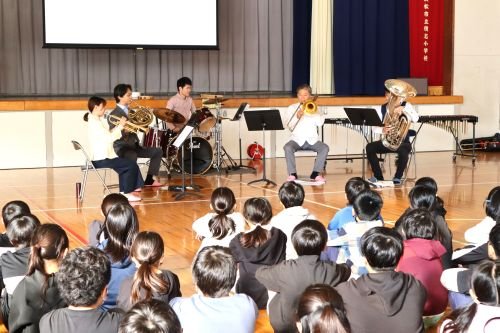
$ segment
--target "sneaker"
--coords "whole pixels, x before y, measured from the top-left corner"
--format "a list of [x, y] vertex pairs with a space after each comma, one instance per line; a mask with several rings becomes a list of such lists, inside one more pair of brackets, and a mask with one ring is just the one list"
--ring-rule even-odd
[[325, 183], [326, 181], [326, 179], [320, 175], [319, 175], [315, 177], [314, 180], [317, 183]]
[[131, 193], [127, 193], [129, 194], [123, 194], [128, 200], [130, 202], [135, 202], [143, 200], [141, 199], [142, 198]]
[[401, 179], [397, 178], [393, 178], [393, 180], [392, 180], [395, 186], [396, 185], [401, 185], [402, 182]]
[[297, 179], [294, 175], [290, 175], [287, 177], [287, 181], [295, 181]]
[[366, 180], [369, 181], [367, 182], [374, 184], [378, 182], [378, 179], [376, 177], [372, 177]]

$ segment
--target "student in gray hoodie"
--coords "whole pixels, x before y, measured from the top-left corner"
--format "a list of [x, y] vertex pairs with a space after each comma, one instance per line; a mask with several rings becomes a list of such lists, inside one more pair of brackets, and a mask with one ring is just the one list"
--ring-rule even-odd
[[419, 281], [410, 275], [394, 271], [403, 252], [403, 242], [401, 237], [395, 230], [384, 227], [376, 227], [367, 231], [361, 238], [361, 251], [367, 262], [368, 274], [362, 276], [355, 280], [350, 280], [337, 286], [337, 290], [343, 299], [352, 333], [379, 332], [403, 333], [424, 332], [422, 317], [426, 296], [425, 289]]

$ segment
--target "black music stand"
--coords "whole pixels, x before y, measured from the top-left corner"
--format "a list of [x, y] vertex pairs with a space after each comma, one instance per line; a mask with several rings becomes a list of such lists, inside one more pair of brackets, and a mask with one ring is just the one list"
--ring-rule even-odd
[[[259, 110], [247, 111], [243, 112], [247, 125], [248, 131], [262, 131], [263, 145], [264, 149], [266, 149], [265, 138], [265, 130], [282, 130], [284, 129], [281, 117], [279, 110], [275, 109], [269, 109], [267, 110]], [[266, 182], [266, 186], [270, 184], [277, 185], [276, 183], [271, 180], [266, 178], [266, 162], [265, 151], [263, 157], [263, 178], [252, 181], [248, 183], [248, 185], [262, 181]]]
[[[378, 114], [376, 110], [371, 108], [344, 108], [346, 114], [350, 121], [352, 125], [361, 125], [363, 134], [367, 133], [365, 130], [366, 126], [370, 126], [383, 127], [383, 123]], [[362, 179], [365, 179], [365, 169], [366, 149], [366, 145], [367, 144], [363, 143], [362, 158]]]
[[247, 166], [242, 164], [242, 148], [241, 127], [241, 116], [242, 116], [244, 111], [245, 111], [249, 108], [249, 104], [245, 102], [244, 102], [242, 103], [241, 103], [237, 111], [231, 121], [238, 121], [239, 137], [239, 165], [234, 166], [235, 169], [245, 168], [250, 169], [254, 171], [256, 171], [255, 167]]

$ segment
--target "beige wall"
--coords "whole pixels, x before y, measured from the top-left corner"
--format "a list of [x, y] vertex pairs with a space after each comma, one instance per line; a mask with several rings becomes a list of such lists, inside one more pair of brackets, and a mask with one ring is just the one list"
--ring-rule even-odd
[[454, 81], [453, 94], [464, 96], [464, 104], [458, 107], [458, 113], [479, 115], [478, 131], [477, 136], [490, 136], [499, 131], [500, 125], [500, 25], [500, 1], [494, 0], [455, 0], [455, 9], [454, 74]]

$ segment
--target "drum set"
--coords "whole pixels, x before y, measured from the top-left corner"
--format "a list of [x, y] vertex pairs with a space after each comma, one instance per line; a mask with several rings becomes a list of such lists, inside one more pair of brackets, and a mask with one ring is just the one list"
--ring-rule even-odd
[[[180, 149], [172, 145], [178, 134], [167, 128], [167, 123], [178, 124], [182, 124], [186, 122], [185, 117], [178, 112], [165, 108], [152, 109], [156, 118], [155, 125], [145, 134], [143, 142], [143, 147], [154, 147], [163, 149], [163, 162], [169, 177], [173, 171], [181, 173], [182, 172], [200, 175], [207, 173], [212, 167], [220, 171], [225, 167], [228, 170], [237, 165], [222, 145], [222, 120], [230, 118], [222, 117], [221, 112], [222, 102], [227, 101], [220, 95], [202, 95], [202, 108], [193, 113], [188, 123], [194, 124], [195, 128], [193, 132], [192, 140], [186, 140]], [[191, 170], [191, 150], [192, 152], [192, 161], [193, 165]], [[184, 161], [181, 160], [183, 155]]]

